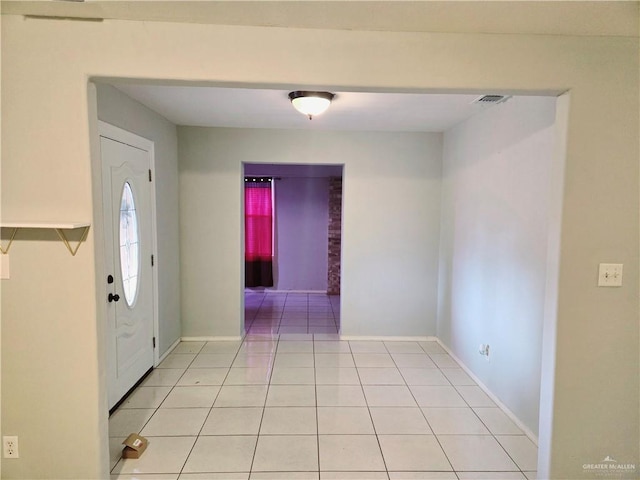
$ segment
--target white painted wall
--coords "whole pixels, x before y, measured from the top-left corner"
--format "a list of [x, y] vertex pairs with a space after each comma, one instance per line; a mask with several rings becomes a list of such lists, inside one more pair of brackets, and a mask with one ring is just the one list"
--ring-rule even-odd
[[180, 320], [180, 273], [179, 256], [178, 185], [177, 136], [176, 126], [158, 114], [111, 86], [106, 84], [97, 84], [97, 96], [98, 118], [106, 122], [137, 134], [154, 142], [155, 162], [155, 171], [154, 186], [156, 191], [157, 239], [156, 266], [158, 274], [158, 308], [159, 330], [158, 346], [160, 357], [180, 336], [181, 329]]
[[241, 205], [242, 163], [344, 164], [343, 189], [344, 214], [343, 227], [342, 309], [341, 314], [342, 333], [346, 335], [389, 335], [422, 336], [435, 334], [441, 153], [441, 134], [360, 132], [300, 131], [293, 135], [286, 130], [179, 127], [181, 246], [183, 332], [185, 336], [239, 335], [242, 296]]
[[[582, 465], [611, 455], [620, 461], [638, 464], [639, 424], [638, 226], [639, 222], [638, 118], [639, 50], [638, 37], [628, 37], [510, 34], [434, 33], [272, 28], [111, 20], [102, 22], [26, 19], [20, 15], [2, 14], [2, 218], [8, 220], [94, 220], [94, 198], [91, 191], [91, 132], [95, 133], [95, 103], [86, 81], [92, 76], [298, 87], [420, 91], [506, 91], [571, 92], [567, 112], [565, 181], [557, 247], [559, 261], [555, 302], [549, 302], [550, 325], [555, 326], [555, 345], [543, 348], [543, 361], [556, 369], [542, 373], [547, 399], [545, 430], [539, 433], [543, 456], [538, 470], [542, 478], [583, 479]], [[97, 287], [95, 259], [102, 247], [92, 233], [73, 259], [57, 241], [19, 239], [11, 251], [11, 279], [2, 282], [2, 433], [20, 435], [21, 459], [2, 463], [3, 478], [106, 478], [108, 465], [104, 362], [103, 320], [97, 314], [97, 302], [104, 299]], [[345, 284], [359, 301], [343, 303], [344, 313], [351, 317], [350, 334], [362, 332], [372, 308], [364, 300], [399, 288], [407, 262], [405, 253], [378, 248], [357, 232], [344, 231]], [[375, 216], [356, 203], [390, 182], [406, 201], [441, 174], [439, 170], [426, 182], [408, 178], [409, 165], [402, 162], [403, 142], [386, 142], [388, 149], [375, 156], [373, 172], [365, 162], [351, 162], [345, 173], [345, 220], [371, 232], [375, 221], [396, 226], [397, 202]], [[225, 284], [214, 289], [231, 295], [240, 305], [239, 226], [230, 221], [230, 233], [222, 233], [218, 245]], [[240, 167], [226, 162], [213, 168], [200, 159], [192, 166], [215, 171], [221, 198], [240, 199]], [[597, 289], [595, 282], [598, 262], [624, 263], [625, 286], [615, 289]], [[375, 271], [390, 270], [389, 285], [369, 285], [371, 258], [381, 261]], [[386, 311], [376, 312], [374, 328], [381, 332], [380, 317], [397, 318]], [[238, 199], [227, 208], [239, 212]], [[210, 239], [211, 231], [198, 232]]]
[[275, 182], [275, 242], [276, 248], [274, 262], [274, 288], [278, 290], [305, 290], [326, 291], [327, 287], [328, 252], [328, 194], [329, 182], [327, 177], [283, 177]]
[[[555, 98], [517, 97], [488, 109], [446, 132], [444, 136], [439, 308], [437, 335], [527, 427], [537, 435], [540, 390], [542, 343], [547, 265], [547, 247], [550, 187], [554, 145]], [[478, 354], [480, 344], [490, 344], [490, 362]]]

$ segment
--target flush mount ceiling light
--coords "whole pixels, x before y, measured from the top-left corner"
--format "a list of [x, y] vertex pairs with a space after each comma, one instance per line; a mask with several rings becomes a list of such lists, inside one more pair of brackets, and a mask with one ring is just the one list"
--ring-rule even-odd
[[294, 108], [305, 115], [311, 120], [313, 116], [321, 114], [328, 109], [335, 95], [328, 92], [306, 91], [294, 91], [289, 93], [289, 98]]

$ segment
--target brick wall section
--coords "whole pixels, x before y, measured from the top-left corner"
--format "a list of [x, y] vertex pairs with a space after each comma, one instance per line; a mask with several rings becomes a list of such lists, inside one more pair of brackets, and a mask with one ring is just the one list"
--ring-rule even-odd
[[342, 177], [331, 177], [329, 180], [329, 208], [328, 243], [328, 281], [327, 294], [332, 295], [340, 295], [340, 290], [341, 249], [341, 224], [342, 202]]

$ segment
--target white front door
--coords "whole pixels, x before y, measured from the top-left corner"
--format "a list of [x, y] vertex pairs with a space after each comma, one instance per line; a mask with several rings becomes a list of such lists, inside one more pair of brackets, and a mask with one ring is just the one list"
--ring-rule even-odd
[[154, 282], [152, 276], [153, 222], [151, 171], [152, 145], [149, 141], [106, 124], [100, 123], [100, 145], [101, 149], [106, 271], [107, 275], [105, 297], [107, 312], [108, 401], [110, 410], [154, 365]]

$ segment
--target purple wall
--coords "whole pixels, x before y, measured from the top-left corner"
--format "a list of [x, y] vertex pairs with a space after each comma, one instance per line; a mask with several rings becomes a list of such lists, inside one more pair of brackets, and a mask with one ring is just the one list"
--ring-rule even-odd
[[275, 290], [316, 290], [327, 291], [328, 225], [328, 200], [329, 180], [325, 177], [308, 178], [298, 177], [283, 177], [275, 182], [275, 215], [276, 231], [275, 235], [276, 253], [274, 272]]

